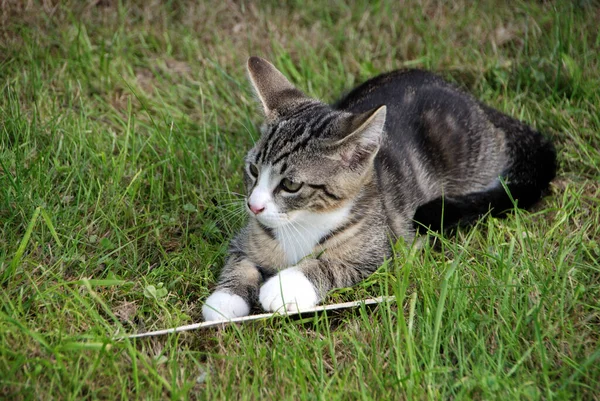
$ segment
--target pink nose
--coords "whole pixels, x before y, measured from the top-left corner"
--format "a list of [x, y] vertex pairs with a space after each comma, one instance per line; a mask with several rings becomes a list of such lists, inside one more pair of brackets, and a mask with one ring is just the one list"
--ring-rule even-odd
[[260, 206], [254, 205], [249, 202], [248, 201], [248, 206], [251, 211], [255, 214], [258, 214], [264, 211], [265, 207], [266, 206]]

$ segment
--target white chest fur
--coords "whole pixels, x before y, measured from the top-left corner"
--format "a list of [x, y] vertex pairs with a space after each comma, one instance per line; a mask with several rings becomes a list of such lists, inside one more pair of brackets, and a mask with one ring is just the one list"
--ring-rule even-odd
[[288, 266], [292, 266], [298, 263], [301, 259], [315, 251], [315, 247], [323, 237], [342, 225], [347, 219], [353, 205], [349, 204], [331, 213], [315, 213], [302, 211], [292, 222], [284, 226], [274, 229], [275, 235], [281, 246], [284, 252]]

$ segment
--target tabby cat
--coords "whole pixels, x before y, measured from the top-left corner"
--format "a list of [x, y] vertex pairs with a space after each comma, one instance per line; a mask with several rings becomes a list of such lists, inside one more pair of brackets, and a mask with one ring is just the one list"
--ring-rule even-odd
[[206, 301], [202, 311], [206, 320], [227, 319], [247, 315], [257, 301], [265, 311], [293, 311], [316, 306], [332, 288], [352, 286], [374, 272], [390, 254], [394, 238], [402, 237], [410, 242], [419, 226], [441, 229], [472, 221], [485, 214], [500, 215], [513, 207], [512, 196], [520, 207], [528, 207], [538, 200], [555, 175], [556, 157], [553, 145], [540, 134], [525, 124], [483, 104], [432, 73], [419, 70], [396, 71], [378, 76], [357, 87], [335, 104], [329, 105], [308, 97], [290, 83], [272, 64], [258, 57], [250, 57], [247, 65], [249, 76], [264, 110], [265, 118], [260, 139], [246, 156], [245, 173], [249, 222], [233, 240], [216, 290]]

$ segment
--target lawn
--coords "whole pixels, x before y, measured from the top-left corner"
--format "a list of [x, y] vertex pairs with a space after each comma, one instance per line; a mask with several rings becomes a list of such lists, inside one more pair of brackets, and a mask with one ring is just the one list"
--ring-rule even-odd
[[[524, 2], [464, 1], [343, 2], [147, 1], [8, 0], [0, 2], [0, 398], [9, 400], [150, 399], [462, 399], [501, 400], [600, 399], [600, 6], [591, 1]], [[527, 121], [556, 142], [560, 169], [547, 196], [532, 211], [516, 211], [505, 219], [489, 218], [451, 235], [432, 234], [422, 249], [398, 242], [395, 258], [359, 286], [330, 293], [326, 302], [340, 302], [382, 295], [396, 295], [396, 303], [303, 321], [278, 318], [253, 324], [136, 340], [117, 340], [116, 336], [201, 321], [201, 305], [214, 286], [227, 251], [228, 240], [244, 222], [242, 173], [243, 157], [257, 137], [261, 114], [246, 78], [245, 63], [250, 54], [267, 58], [308, 94], [329, 101], [375, 74], [397, 68], [431, 68], [505, 113]]]

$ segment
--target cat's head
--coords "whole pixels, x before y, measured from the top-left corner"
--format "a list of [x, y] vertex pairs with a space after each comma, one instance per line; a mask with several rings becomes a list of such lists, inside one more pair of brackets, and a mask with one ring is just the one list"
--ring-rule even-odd
[[245, 173], [248, 212], [264, 225], [271, 228], [281, 227], [295, 221], [301, 222], [308, 214], [331, 213], [352, 203], [366, 180], [373, 176], [373, 162], [381, 144], [386, 113], [385, 106], [358, 115], [333, 109], [324, 103], [308, 97], [290, 83], [272, 64], [258, 57], [251, 57], [248, 61], [249, 76], [265, 113], [265, 121], [261, 130], [262, 136], [246, 156]]

